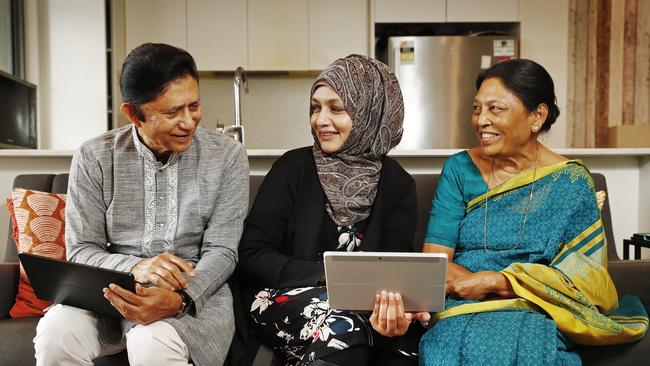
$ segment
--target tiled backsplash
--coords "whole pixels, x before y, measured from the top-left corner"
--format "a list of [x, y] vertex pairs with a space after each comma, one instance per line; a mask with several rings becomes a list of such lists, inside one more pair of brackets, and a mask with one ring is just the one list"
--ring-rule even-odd
[[[312, 138], [309, 125], [309, 94], [315, 75], [300, 75], [274, 74], [270, 75], [248, 74], [249, 93], [244, 93], [244, 87], [241, 88], [241, 112], [242, 124], [245, 129], [245, 146], [250, 149], [288, 149], [312, 144]], [[234, 106], [233, 83], [232, 75], [209, 73], [201, 73], [200, 78], [201, 98], [203, 110], [202, 125], [209, 129], [215, 129], [218, 123], [225, 126], [234, 124]]]

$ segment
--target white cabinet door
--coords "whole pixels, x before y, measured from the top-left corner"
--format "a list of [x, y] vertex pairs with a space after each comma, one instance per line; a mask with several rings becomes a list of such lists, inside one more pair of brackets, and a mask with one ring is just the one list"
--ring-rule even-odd
[[248, 39], [249, 69], [274, 71], [283, 70], [308, 70], [308, 1], [302, 0], [248, 0]]
[[446, 21], [446, 0], [375, 0], [374, 18], [374, 22], [379, 23], [423, 23], [432, 22], [434, 23]]
[[186, 20], [186, 0], [126, 0], [125, 5], [125, 17], [126, 51], [127, 53], [139, 45], [146, 42], [163, 43], [170, 44], [185, 49], [187, 45]]
[[[309, 0], [309, 70], [321, 70], [335, 60], [353, 53], [368, 55], [368, 39], [369, 23], [368, 0]], [[346, 9], [341, 12], [337, 9]]]
[[501, 21], [514, 22], [519, 20], [518, 13], [518, 0], [447, 0], [447, 22], [497, 22]]
[[187, 0], [187, 50], [194, 56], [199, 70], [235, 70], [238, 66], [247, 67], [247, 2], [240, 0]]

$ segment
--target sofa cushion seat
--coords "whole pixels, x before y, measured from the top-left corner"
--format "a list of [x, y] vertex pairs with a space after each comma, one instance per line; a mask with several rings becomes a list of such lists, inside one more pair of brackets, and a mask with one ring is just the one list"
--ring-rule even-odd
[[24, 317], [26, 318], [0, 320], [0, 332], [3, 336], [0, 357], [0, 365], [16, 365], [35, 364], [33, 339], [36, 334], [36, 326], [41, 317]]
[[[650, 304], [650, 260], [620, 261], [615, 250], [609, 206], [609, 201], [606, 196], [602, 213], [609, 249], [609, 269], [620, 295], [631, 294], [639, 296], [647, 309]], [[0, 332], [5, 338], [0, 344], [0, 365], [35, 365], [33, 344], [32, 340], [35, 334], [35, 328], [39, 318], [25, 318], [0, 320]], [[650, 351], [650, 335], [633, 344], [593, 347], [579, 346], [578, 350], [583, 360], [583, 365], [614, 365], [647, 364], [647, 357]], [[18, 278], [18, 267], [15, 247], [10, 234], [4, 262], [12, 262], [0, 264], [0, 296], [3, 300], [0, 309], [5, 311], [4, 316], [11, 305], [6, 298], [12, 299], [16, 290]], [[439, 176], [435, 174], [416, 174], [412, 176], [416, 182], [419, 211], [417, 237], [421, 241], [424, 235], [435, 187]], [[21, 186], [44, 191], [50, 190], [57, 193], [65, 193], [68, 175], [21, 175], [16, 178], [13, 186]], [[128, 364], [126, 351], [121, 353], [95, 360], [95, 365], [121, 365]], [[269, 366], [273, 351], [262, 346], [254, 365]], [[252, 175], [250, 183], [250, 197], [252, 202], [259, 185], [263, 180], [263, 176]], [[607, 191], [604, 177], [599, 174], [593, 174], [597, 188]]]
[[647, 335], [639, 341], [633, 343], [627, 344], [603, 346], [581, 346], [577, 348], [584, 365], [642, 365], [648, 363], [648, 355], [645, 350], [650, 350], [650, 336]]

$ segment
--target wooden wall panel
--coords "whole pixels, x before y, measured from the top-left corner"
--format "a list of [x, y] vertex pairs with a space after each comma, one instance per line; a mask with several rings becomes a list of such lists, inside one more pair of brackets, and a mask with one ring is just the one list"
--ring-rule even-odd
[[572, 97], [568, 101], [569, 116], [567, 120], [570, 126], [569, 135], [571, 139], [571, 146], [587, 146], [588, 137], [587, 132], [588, 110], [587, 112], [588, 90], [588, 69], [587, 65], [588, 55], [588, 48], [589, 2], [581, 0], [571, 0], [570, 5], [570, 16], [575, 20], [570, 25], [570, 33], [573, 39], [572, 48], [568, 55], [573, 59], [569, 60], [570, 67], [569, 72], [574, 82], [570, 87]]
[[586, 45], [587, 49], [586, 62], [586, 76], [587, 80], [586, 91], [586, 122], [585, 127], [586, 147], [594, 147], [595, 141], [595, 128], [596, 126], [594, 117], [596, 112], [596, 75], [597, 49], [596, 45], [597, 39], [597, 2], [600, 0], [588, 0], [587, 24], [587, 40]]
[[609, 71], [611, 10], [612, 0], [598, 0], [596, 4], [597, 7], [596, 12], [596, 42], [595, 46], [596, 50], [596, 84], [594, 92], [595, 94], [595, 113], [593, 118], [595, 126], [595, 146], [607, 146], [608, 142], [609, 116], [608, 118], [609, 106]]
[[567, 116], [567, 145], [572, 147], [576, 140], [576, 127], [577, 123], [576, 119], [576, 110], [577, 106], [576, 99], [577, 90], [576, 89], [578, 85], [577, 80], [577, 44], [576, 26], [577, 18], [577, 4], [576, 0], [569, 0], [568, 20], [569, 24], [568, 31], [568, 39], [567, 43], [568, 47], [567, 84], [567, 106], [566, 110]]
[[608, 127], [625, 124], [650, 124], [650, 0], [569, 0], [569, 52], [567, 112], [568, 131], [567, 136], [569, 147], [607, 147]]
[[633, 124], [634, 120], [634, 106], [635, 102], [634, 93], [635, 89], [636, 51], [636, 22], [637, 0], [625, 0], [625, 18], [624, 41], [624, 50], [623, 57], [624, 61], [623, 70], [623, 113], [622, 124]]
[[634, 124], [650, 124], [650, 1], [646, 0], [642, 0], [637, 2], [637, 25], [636, 48], [635, 105]]
[[608, 113], [610, 126], [622, 124], [622, 104], [623, 100], [622, 96], [623, 86], [623, 51], [625, 18], [625, 1], [619, 0], [615, 0], [611, 2], [610, 42], [609, 91], [610, 98], [608, 99], [609, 109]]

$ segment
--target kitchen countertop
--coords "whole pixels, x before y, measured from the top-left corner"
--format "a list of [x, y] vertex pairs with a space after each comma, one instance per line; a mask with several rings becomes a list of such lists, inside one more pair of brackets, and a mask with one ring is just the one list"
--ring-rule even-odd
[[[559, 148], [553, 150], [563, 155], [574, 157], [590, 157], [613, 156], [650, 156], [650, 148]], [[0, 149], [0, 157], [72, 157], [75, 150], [27, 149]], [[424, 149], [420, 150], [394, 150], [389, 153], [389, 156], [400, 157], [446, 157], [462, 150], [460, 149]], [[276, 157], [280, 156], [288, 150], [283, 149], [247, 149], [248, 157]]]

